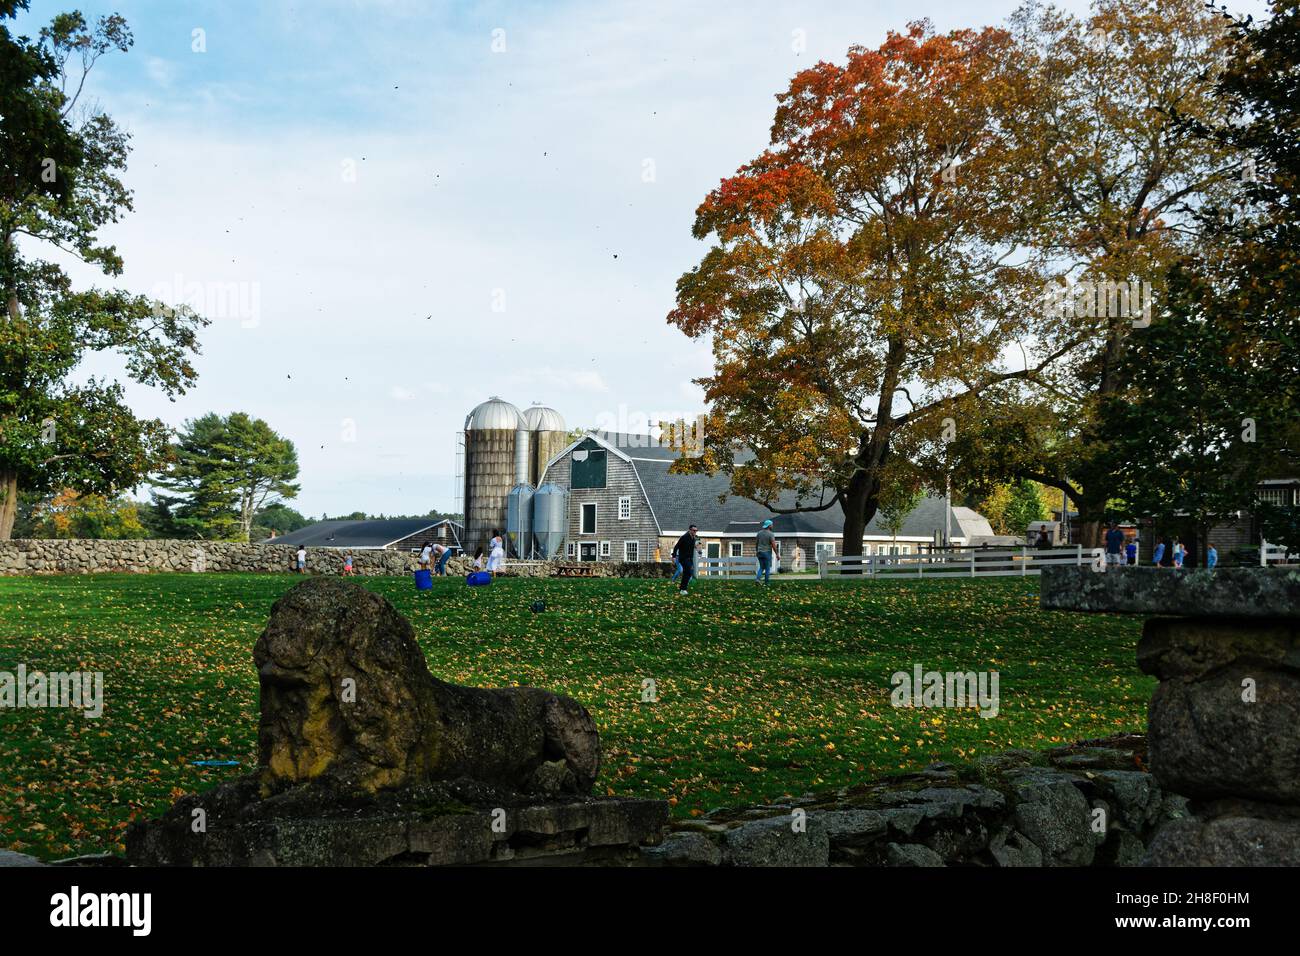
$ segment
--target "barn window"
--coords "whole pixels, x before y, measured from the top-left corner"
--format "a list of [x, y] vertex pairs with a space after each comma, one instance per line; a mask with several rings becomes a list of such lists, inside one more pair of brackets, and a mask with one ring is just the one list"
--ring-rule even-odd
[[608, 558], [611, 554], [611, 543], [608, 541], [600, 541], [600, 558]]
[[729, 553], [731, 557], [739, 557], [743, 556], [743, 542], [729, 542]]
[[575, 544], [572, 540], [566, 543], [566, 556], [569, 558], [573, 558], [575, 554]]
[[618, 500], [618, 518], [621, 520], [628, 520], [631, 516], [631, 496], [620, 496]]
[[639, 562], [639, 541], [629, 540], [624, 542], [624, 562]]
[[595, 534], [597, 530], [597, 503], [593, 502], [590, 502], [581, 504], [581, 513], [580, 534]]

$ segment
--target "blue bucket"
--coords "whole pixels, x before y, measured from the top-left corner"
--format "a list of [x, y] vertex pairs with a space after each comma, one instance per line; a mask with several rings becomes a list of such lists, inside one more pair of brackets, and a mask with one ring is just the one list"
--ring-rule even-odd
[[477, 586], [490, 585], [492, 582], [492, 575], [486, 571], [477, 571], [468, 575], [466, 579], [467, 586]]
[[417, 590], [432, 590], [433, 578], [431, 571], [426, 569], [422, 569], [414, 572], [414, 578]]

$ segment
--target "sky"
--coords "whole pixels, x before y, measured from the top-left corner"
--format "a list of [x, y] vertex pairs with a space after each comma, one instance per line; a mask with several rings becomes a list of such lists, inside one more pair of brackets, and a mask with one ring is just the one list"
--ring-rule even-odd
[[[912, 20], [927, 16], [939, 30], [1000, 24], [1017, 4], [1012, 0], [973, 2], [592, 2], [482, 3], [403, 0], [34, 0], [18, 30], [33, 33], [56, 12], [75, 6], [89, 16], [121, 12], [135, 35], [132, 50], [105, 56], [93, 71], [88, 93], [131, 134], [133, 150], [125, 180], [134, 193], [134, 211], [104, 233], [125, 258], [125, 273], [114, 281], [72, 264], [78, 286], [112, 284], [171, 302], [200, 299], [212, 324], [202, 332], [197, 386], [173, 403], [149, 388], [127, 387], [135, 411], [177, 426], [204, 413], [242, 411], [264, 419], [299, 449], [301, 493], [290, 504], [305, 514], [415, 514], [456, 508], [455, 437], [473, 406], [496, 394], [523, 408], [534, 402], [552, 405], [572, 427], [608, 427], [692, 415], [704, 409], [698, 379], [712, 370], [708, 341], [692, 341], [666, 322], [677, 278], [698, 263], [708, 246], [690, 236], [694, 211], [707, 192], [766, 147], [776, 101], [795, 73], [822, 60], [842, 61], [852, 44], [875, 46]], [[82, 372], [117, 376], [121, 367], [96, 358]], [[1082, 13], [1086, 2], [1057, 4]]]

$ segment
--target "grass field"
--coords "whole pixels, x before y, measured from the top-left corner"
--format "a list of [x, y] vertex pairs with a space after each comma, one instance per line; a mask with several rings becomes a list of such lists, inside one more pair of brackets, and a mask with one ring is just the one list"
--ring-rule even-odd
[[[601, 731], [605, 755], [598, 791], [670, 799], [677, 815], [863, 780], [875, 775], [1016, 747], [1035, 747], [1143, 728], [1153, 682], [1135, 669], [1138, 619], [1040, 611], [1035, 579], [781, 583], [762, 590], [749, 582], [701, 582], [689, 598], [679, 598], [663, 580], [500, 580], [489, 588], [467, 588], [458, 580], [436, 580], [434, 591], [419, 595], [406, 578], [367, 578], [361, 584], [384, 595], [412, 620], [433, 673], [446, 680], [482, 686], [531, 684], [570, 694], [588, 705]], [[174, 799], [246, 770], [256, 758], [257, 684], [250, 653], [275, 600], [297, 581], [287, 576], [214, 574], [0, 578], [0, 670], [103, 671], [105, 708], [99, 720], [68, 710], [0, 709], [0, 846], [49, 857], [119, 849], [129, 820], [158, 813]], [[1001, 712], [987, 721], [972, 711], [892, 708], [890, 674], [917, 664], [928, 670], [999, 671]], [[239, 759], [243, 768], [217, 769], [191, 766], [199, 759]], [[645, 680], [655, 681], [658, 702], [642, 702]], [[540, 615], [528, 609], [539, 598], [548, 606]]]

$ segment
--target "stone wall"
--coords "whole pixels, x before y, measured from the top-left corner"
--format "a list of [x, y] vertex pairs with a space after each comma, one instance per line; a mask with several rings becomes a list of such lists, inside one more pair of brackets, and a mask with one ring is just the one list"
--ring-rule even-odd
[[[49, 574], [187, 572], [289, 572], [293, 569], [297, 549], [291, 546], [210, 541], [58, 539], [42, 540], [24, 539], [0, 542], [0, 575], [42, 575]], [[414, 567], [413, 555], [397, 550], [360, 550], [352, 552], [355, 572], [364, 575], [403, 575]], [[329, 548], [307, 548], [307, 573], [336, 575], [341, 573], [345, 551]]]
[[[0, 575], [82, 574], [87, 573], [217, 572], [287, 573], [294, 569], [297, 548], [291, 546], [257, 543], [167, 540], [23, 539], [0, 543]], [[403, 549], [351, 551], [357, 575], [406, 575], [416, 568], [416, 556]], [[611, 561], [583, 563], [582, 569], [596, 577], [667, 577], [673, 572], [670, 564], [648, 562], [632, 563]], [[345, 550], [333, 548], [307, 548], [307, 573], [337, 575], [342, 571]], [[574, 562], [506, 562], [508, 576], [550, 577]], [[464, 577], [472, 568], [471, 560], [462, 556], [448, 561], [447, 574]]]
[[640, 866], [987, 866], [991, 867], [1142, 866], [1148, 847], [1162, 829], [1180, 824], [1187, 816], [1187, 800], [1164, 790], [1144, 768], [1146, 748], [1142, 736], [1132, 735], [1061, 747], [1042, 753], [1014, 750], [962, 765], [936, 764], [919, 773], [888, 777], [852, 788], [788, 798], [771, 805], [715, 811], [699, 819], [675, 821], [660, 845], [641, 848]]

